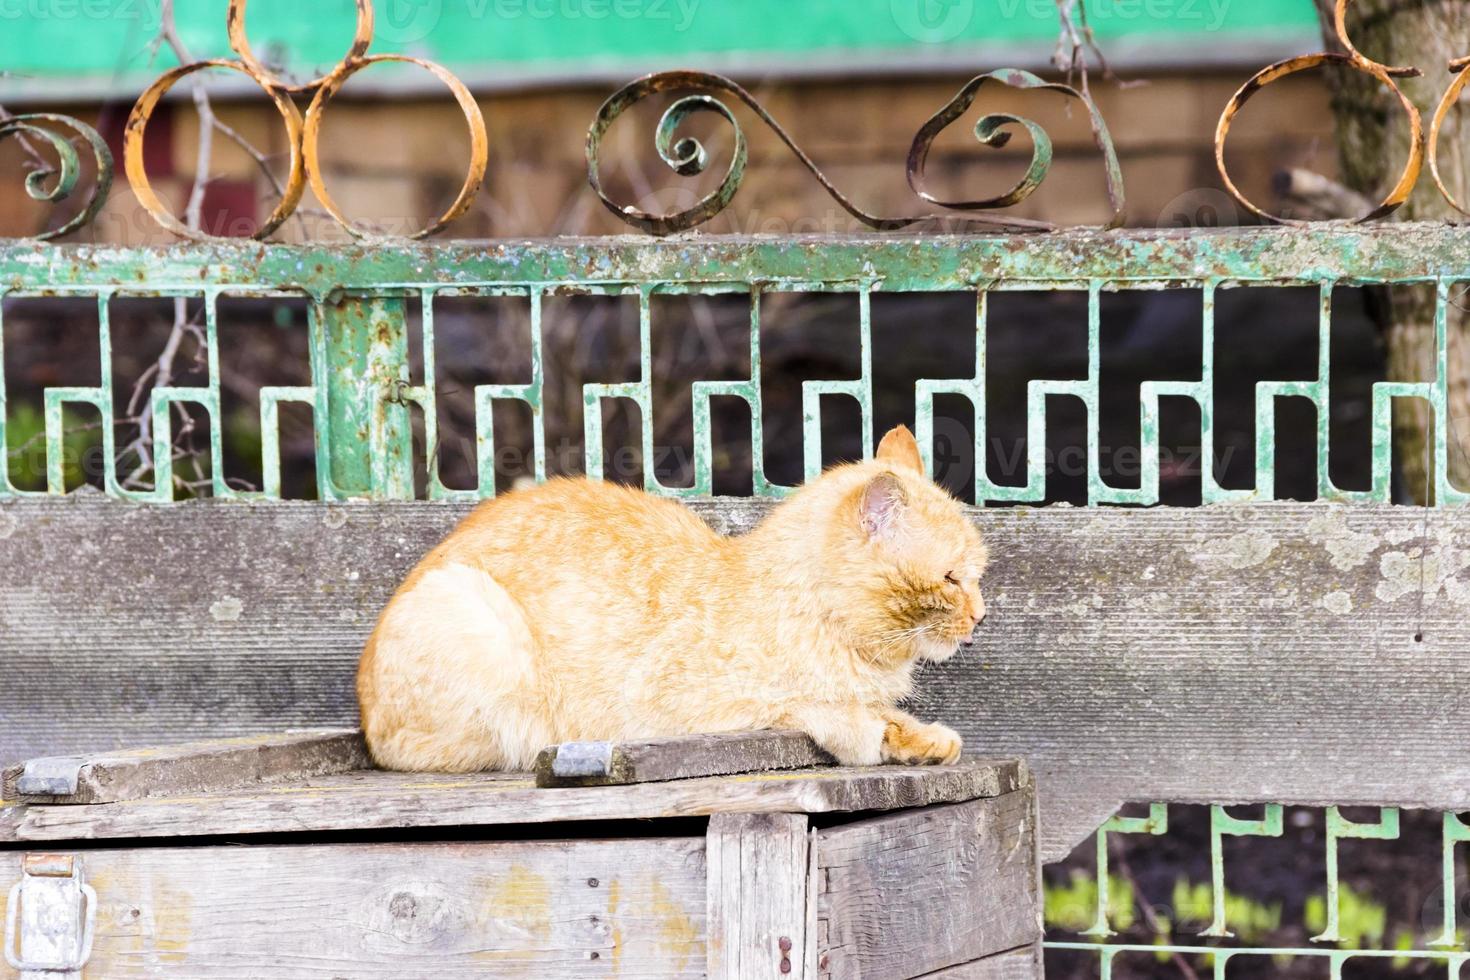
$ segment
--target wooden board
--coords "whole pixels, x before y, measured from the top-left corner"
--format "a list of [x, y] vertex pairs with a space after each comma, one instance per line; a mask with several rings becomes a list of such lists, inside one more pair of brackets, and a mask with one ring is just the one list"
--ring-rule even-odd
[[778, 976], [808, 980], [808, 910], [811, 872], [808, 821], [803, 814], [720, 814], [711, 818], [707, 839], [707, 976], [732, 980], [762, 980]]
[[1034, 945], [931, 973], [916, 980], [1038, 980], [1044, 976], [1040, 945]]
[[818, 832], [815, 843], [819, 976], [850, 980], [921, 976], [1039, 943], [1042, 931], [1032, 793], [1023, 790], [996, 798], [871, 819]]
[[33, 803], [87, 805], [163, 796], [191, 795], [358, 770], [372, 767], [360, 731], [353, 729], [334, 730], [237, 737], [156, 748], [142, 748], [84, 756], [31, 760], [0, 773], [0, 800]]
[[805, 733], [788, 731], [759, 731], [680, 736], [619, 743], [569, 743], [544, 749], [535, 763], [536, 784], [541, 787], [624, 785], [719, 775], [799, 769], [834, 763]]
[[[167, 975], [195, 978], [433, 978], [478, 976], [500, 978], [699, 978], [705, 975], [705, 891], [703, 837], [617, 840], [84, 850], [77, 857], [99, 900], [95, 941], [85, 976], [115, 978]], [[0, 883], [17, 878], [20, 856], [0, 854]]]
[[141, 837], [177, 837], [425, 827], [488, 826], [703, 816], [718, 813], [820, 813], [892, 810], [1005, 795], [1031, 778], [1019, 762], [968, 760], [956, 766], [913, 768], [828, 769], [681, 780], [671, 782], [590, 788], [539, 789], [530, 774], [427, 775], [368, 771], [310, 778], [299, 782], [190, 797], [145, 799], [97, 806], [0, 805], [0, 849], [44, 842]]
[[[1193, 509], [989, 509], [974, 512], [994, 555], [985, 584], [990, 614], [975, 643], [949, 664], [923, 674], [916, 711], [956, 726], [973, 753], [1029, 759], [1037, 773], [1044, 807], [1043, 854], [1059, 859], [1126, 800], [1265, 801], [1470, 808], [1470, 731], [1462, 723], [1470, 697], [1470, 510], [1280, 504]], [[137, 507], [87, 495], [0, 505], [0, 760], [356, 722], [352, 683], [359, 648], [401, 575], [457, 522], [463, 507], [425, 504], [193, 504]], [[755, 500], [697, 503], [696, 510], [724, 531], [748, 529], [771, 504]]]

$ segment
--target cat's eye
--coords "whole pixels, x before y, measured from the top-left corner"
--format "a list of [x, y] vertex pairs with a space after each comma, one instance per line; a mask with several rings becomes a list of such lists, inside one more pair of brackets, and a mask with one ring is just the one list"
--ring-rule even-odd
[[957, 586], [961, 584], [960, 580], [955, 572], [950, 572], [945, 575], [945, 580], [950, 584]]

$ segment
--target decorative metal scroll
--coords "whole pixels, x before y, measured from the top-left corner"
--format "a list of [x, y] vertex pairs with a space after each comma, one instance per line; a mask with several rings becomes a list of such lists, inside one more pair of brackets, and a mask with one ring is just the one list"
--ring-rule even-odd
[[[327, 106], [348, 79], [369, 65], [386, 62], [412, 64], [431, 72], [449, 88], [464, 114], [471, 138], [471, 159], [461, 192], [446, 212], [429, 226], [408, 237], [421, 238], [437, 232], [468, 209], [483, 182], [488, 165], [488, 137], [482, 113], [466, 85], [451, 72], [436, 63], [405, 55], [368, 55], [374, 32], [374, 13], [371, 0], [357, 0], [357, 25], [354, 40], [346, 55], [328, 74], [304, 84], [291, 85], [276, 76], [255, 57], [247, 40], [245, 20], [248, 0], [230, 0], [227, 16], [229, 43], [239, 60], [212, 59], [181, 66], [162, 75], [140, 96], [129, 118], [125, 134], [124, 161], [127, 176], [139, 201], [162, 226], [183, 237], [200, 240], [212, 237], [181, 222], [165, 208], [151, 186], [144, 165], [144, 143], [148, 121], [159, 102], [181, 79], [211, 67], [238, 71], [257, 83], [275, 103], [286, 128], [290, 150], [289, 172], [280, 202], [252, 237], [263, 239], [275, 231], [297, 210], [307, 182], [326, 209], [349, 233], [360, 238], [384, 237], [355, 225], [346, 217], [328, 192], [319, 157], [320, 130]], [[291, 96], [314, 92], [304, 119]]]
[[1440, 192], [1452, 207], [1464, 214], [1470, 215], [1470, 211], [1458, 201], [1445, 184], [1439, 168], [1438, 153], [1443, 124], [1450, 110], [1457, 104], [1462, 91], [1470, 80], [1470, 56], [1450, 61], [1450, 70], [1456, 73], [1456, 77], [1442, 99], [1433, 117], [1428, 140], [1428, 154], [1432, 176]]
[[95, 163], [97, 176], [86, 203], [80, 212], [57, 228], [34, 236], [42, 241], [58, 238], [90, 223], [106, 202], [114, 176], [114, 161], [108, 146], [96, 130], [72, 117], [54, 114], [40, 113], [0, 117], [0, 141], [13, 137], [18, 139], [33, 138], [48, 145], [57, 157], [57, 165], [33, 169], [24, 180], [27, 192], [33, 199], [54, 204], [67, 199], [75, 192], [81, 175], [81, 160], [72, 139], [65, 135], [64, 130], [71, 130], [91, 150]]
[[[921, 222], [956, 217], [942, 212], [883, 217], [861, 209], [845, 196], [749, 91], [725, 76], [697, 71], [671, 71], [644, 76], [616, 92], [602, 105], [588, 133], [587, 155], [590, 184], [608, 209], [626, 223], [657, 236], [693, 229], [726, 209], [743, 182], [748, 156], [746, 136], [731, 108], [707, 92], [718, 91], [733, 95], [769, 127], [844, 211], [866, 226], [879, 231], [899, 230]], [[680, 176], [700, 176], [710, 163], [707, 149], [694, 137], [678, 138], [679, 127], [689, 118], [702, 112], [719, 116], [731, 125], [735, 141], [730, 163], [718, 187], [684, 210], [657, 214], [632, 205], [619, 205], [606, 193], [600, 174], [602, 141], [615, 121], [634, 105], [656, 94], [681, 91], [702, 93], [680, 97], [665, 110], [655, 135], [655, 145], [663, 161]], [[1003, 195], [974, 200], [943, 200], [928, 189], [924, 170], [934, 140], [970, 107], [981, 88], [990, 82], [1016, 89], [1057, 92], [1081, 102], [1087, 109], [1095, 144], [1103, 156], [1112, 215], [1105, 228], [1121, 226], [1125, 216], [1124, 188], [1118, 157], [1102, 115], [1090, 97], [1067, 85], [1047, 82], [1027, 71], [1004, 69], [975, 77], [918, 131], [911, 146], [907, 168], [909, 185], [921, 199], [952, 212], [992, 211], [1022, 203], [1043, 183], [1050, 169], [1053, 145], [1046, 131], [1034, 121], [1009, 113], [986, 114], [974, 127], [979, 143], [997, 149], [1009, 144], [1015, 125], [1024, 128], [1033, 140], [1032, 159], [1023, 178]], [[965, 214], [962, 220], [1015, 231], [1055, 230], [1052, 223], [1010, 216]]]
[[1365, 223], [1384, 217], [1396, 210], [1406, 201], [1419, 181], [1426, 157], [1435, 183], [1446, 200], [1460, 212], [1470, 214], [1448, 189], [1440, 173], [1438, 154], [1443, 122], [1470, 80], [1470, 57], [1452, 60], [1449, 67], [1456, 77], [1438, 105], [1426, 140], [1420, 111], [1396, 84], [1394, 78], [1421, 77], [1424, 73], [1416, 67], [1384, 65], [1366, 57], [1353, 44], [1347, 32], [1346, 15], [1349, 0], [1336, 0], [1333, 29], [1344, 51], [1340, 53], [1325, 52], [1294, 57], [1267, 67], [1248, 80], [1234, 95], [1220, 117], [1215, 138], [1216, 165], [1227, 189], [1242, 206], [1267, 221], [1292, 225], [1304, 225], [1312, 222], [1271, 214], [1250, 201], [1235, 184], [1225, 163], [1225, 146], [1233, 120], [1249, 99], [1272, 82], [1303, 71], [1329, 64], [1341, 65], [1374, 78], [1393, 93], [1410, 122], [1410, 146], [1404, 169], [1393, 187], [1377, 206], [1357, 220]]
[[[1037, 122], [1005, 111], [986, 114], [975, 123], [974, 136], [983, 147], [1005, 148], [1019, 129], [1031, 137], [1031, 159], [1022, 177], [1004, 193], [980, 198], [947, 199], [930, 188], [925, 167], [936, 139], [967, 112], [985, 86], [1054, 92], [1081, 103], [1086, 109], [1095, 146], [1102, 155], [1112, 215], [1102, 228], [1120, 227], [1125, 217], [1124, 185], [1117, 153], [1101, 112], [1088, 93], [1017, 69], [1003, 69], [976, 76], [918, 130], [909, 149], [906, 179], [917, 197], [940, 210], [883, 216], [863, 209], [846, 196], [749, 91], [725, 76], [695, 71], [670, 71], [642, 77], [617, 91], [602, 105], [589, 130], [586, 147], [589, 183], [602, 202], [621, 220], [652, 235], [668, 235], [702, 226], [727, 208], [742, 185], [749, 160], [747, 140], [737, 115], [720, 95], [732, 96], [770, 129], [843, 210], [866, 227], [881, 231], [899, 230], [923, 222], [947, 219], [1004, 231], [1055, 231], [1054, 223], [995, 213], [1026, 201], [1046, 180], [1052, 161], [1052, 138]], [[186, 224], [170, 212], [153, 189], [143, 162], [148, 123], [161, 100], [183, 79], [212, 67], [237, 72], [253, 80], [273, 102], [286, 129], [290, 163], [279, 201], [252, 237], [265, 240], [296, 213], [308, 184], [329, 214], [353, 236], [365, 239], [390, 238], [353, 223], [329, 192], [320, 158], [321, 129], [328, 105], [350, 78], [371, 65], [390, 61], [420, 67], [445, 83], [459, 105], [469, 130], [471, 153], [463, 185], [448, 210], [409, 238], [432, 236], [469, 209], [488, 169], [488, 134], [482, 112], [465, 83], [442, 65], [407, 55], [369, 53], [375, 35], [373, 0], [356, 0], [355, 34], [341, 61], [324, 75], [297, 85], [284, 80], [254, 54], [246, 34], [247, 0], [228, 0], [227, 35], [236, 59], [207, 59], [167, 70], [142, 93], [128, 118], [124, 141], [124, 169], [135, 196], [162, 227], [184, 238], [207, 240], [215, 237]], [[1216, 163], [1225, 187], [1244, 208], [1265, 221], [1298, 226], [1311, 222], [1270, 213], [1247, 198], [1232, 179], [1224, 156], [1232, 123], [1248, 101], [1273, 81], [1326, 65], [1339, 65], [1375, 79], [1395, 96], [1411, 127], [1405, 167], [1383, 199], [1357, 221], [1366, 222], [1387, 216], [1404, 204], [1421, 178], [1426, 159], [1436, 187], [1455, 209], [1470, 216], [1470, 204], [1460, 202], [1447, 187], [1438, 162], [1445, 121], [1470, 83], [1470, 55], [1449, 63], [1454, 76], [1426, 130], [1421, 113], [1395, 80], [1424, 75], [1418, 67], [1384, 65], [1361, 54], [1347, 34], [1348, 0], [1335, 0], [1334, 29], [1342, 51], [1301, 55], [1266, 67], [1235, 92], [1219, 119], [1215, 139]], [[687, 119], [702, 114], [717, 116], [730, 125], [735, 140], [729, 163], [718, 185], [686, 209], [657, 212], [614, 201], [602, 181], [602, 143], [615, 122], [633, 105], [666, 93], [684, 93], [665, 109], [653, 139], [660, 157], [676, 174], [690, 178], [706, 173], [712, 156], [697, 138], [679, 135]], [[36, 237], [57, 239], [92, 221], [105, 203], [113, 178], [113, 158], [96, 130], [74, 119], [50, 113], [0, 118], [0, 142], [11, 136], [45, 142], [58, 158], [57, 165], [35, 168], [26, 178], [26, 191], [35, 199], [57, 204], [77, 191], [81, 169], [78, 146], [92, 149], [98, 176], [85, 207], [62, 225]], [[295, 100], [310, 95], [304, 114]]]

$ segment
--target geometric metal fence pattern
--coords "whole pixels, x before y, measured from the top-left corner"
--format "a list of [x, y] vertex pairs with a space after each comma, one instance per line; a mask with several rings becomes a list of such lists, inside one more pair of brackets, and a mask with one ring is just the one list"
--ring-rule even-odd
[[1358, 949], [1345, 942], [1339, 927], [1341, 896], [1339, 884], [1338, 842], [1343, 839], [1398, 840], [1400, 829], [1400, 810], [1383, 807], [1376, 822], [1359, 823], [1346, 819], [1335, 806], [1326, 810], [1325, 864], [1326, 928], [1310, 940], [1318, 945], [1302, 947], [1259, 947], [1203, 944], [1234, 939], [1226, 911], [1226, 865], [1222, 839], [1228, 836], [1281, 836], [1283, 828], [1283, 807], [1267, 804], [1260, 819], [1238, 819], [1221, 806], [1210, 806], [1210, 849], [1212, 920], [1198, 935], [1202, 943], [1113, 943], [1106, 941], [1115, 935], [1109, 921], [1108, 838], [1114, 834], [1164, 835], [1169, 831], [1168, 806], [1155, 803], [1147, 817], [1114, 816], [1096, 833], [1096, 895], [1094, 924], [1075, 941], [1048, 942], [1048, 948], [1097, 954], [1099, 980], [1113, 980], [1115, 961], [1126, 954], [1208, 956], [1213, 962], [1213, 977], [1224, 980], [1232, 960], [1246, 958], [1305, 958], [1325, 961], [1331, 980], [1341, 980], [1345, 966], [1354, 961], [1444, 964], [1449, 978], [1457, 978], [1470, 956], [1456, 918], [1460, 904], [1466, 897], [1456, 881], [1456, 845], [1470, 841], [1470, 825], [1455, 813], [1443, 814], [1440, 921], [1432, 924], [1436, 933], [1422, 948]]
[[[767, 480], [762, 467], [761, 294], [781, 292], [854, 293], [862, 371], [856, 379], [803, 382], [804, 471], [809, 478], [822, 467], [822, 397], [846, 396], [860, 406], [866, 451], [874, 439], [870, 300], [876, 292], [967, 292], [975, 297], [976, 364], [972, 379], [919, 380], [915, 392], [916, 432], [926, 453], [932, 448], [935, 397], [958, 394], [974, 407], [976, 449], [986, 446], [987, 300], [1001, 290], [1071, 290], [1088, 296], [1087, 376], [1077, 380], [1033, 380], [1027, 385], [1027, 480], [1021, 487], [995, 483], [977, 466], [975, 500], [985, 502], [1043, 502], [1048, 397], [1071, 396], [1088, 411], [1088, 504], [1154, 505], [1159, 501], [1159, 409], [1161, 398], [1191, 399], [1200, 409], [1203, 459], [1215, 453], [1215, 301], [1223, 291], [1244, 285], [1309, 286], [1320, 291], [1318, 361], [1315, 377], [1258, 383], [1255, 390], [1256, 488], [1226, 489], [1202, 466], [1204, 503], [1274, 500], [1277, 399], [1301, 398], [1317, 408], [1317, 491], [1324, 501], [1389, 501], [1392, 460], [1392, 400], [1419, 398], [1433, 410], [1436, 501], [1462, 505], [1470, 496], [1450, 483], [1448, 461], [1457, 420], [1449, 417], [1450, 349], [1446, 319], [1462, 277], [1470, 281], [1470, 234], [1454, 229], [1414, 227], [1370, 232], [1332, 230], [1175, 236], [1156, 233], [1009, 238], [842, 239], [826, 244], [743, 239], [609, 245], [549, 242], [477, 247], [377, 246], [360, 259], [324, 248], [222, 246], [161, 252], [95, 250], [84, 262], [66, 251], [0, 246], [0, 296], [79, 296], [97, 301], [101, 384], [48, 389], [44, 396], [48, 493], [62, 490], [63, 407], [89, 405], [101, 414], [106, 493], [127, 499], [160, 502], [172, 499], [168, 449], [171, 405], [190, 402], [208, 415], [216, 498], [280, 498], [278, 418], [282, 403], [303, 402], [314, 410], [320, 499], [413, 497], [410, 403], [422, 408], [430, 447], [437, 444], [434, 304], [444, 296], [487, 295], [518, 297], [529, 311], [531, 370], [522, 382], [475, 388], [479, 490], [448, 490], [430, 469], [429, 495], [433, 500], [494, 495], [492, 404], [502, 400], [522, 402], [532, 412], [534, 476], [546, 476], [541, 309], [549, 295], [569, 292], [636, 297], [639, 309], [639, 377], [634, 382], [585, 385], [587, 472], [602, 475], [601, 401], [624, 398], [640, 407], [644, 457], [653, 458], [653, 297], [668, 294], [743, 294], [750, 297], [750, 378], [693, 383], [694, 481], [687, 487], [663, 486], [649, 469], [646, 488], [673, 497], [709, 495], [712, 483], [711, 398], [740, 398], [751, 408], [755, 494], [780, 497], [791, 489]], [[1328, 453], [1332, 296], [1336, 286], [1423, 283], [1436, 290], [1436, 363], [1419, 381], [1375, 384], [1372, 395], [1372, 484], [1366, 490], [1341, 490], [1331, 480]], [[1099, 467], [1100, 307], [1105, 291], [1144, 289], [1195, 289], [1202, 303], [1202, 362], [1198, 381], [1146, 381], [1139, 387], [1142, 481], [1136, 489], [1110, 486]], [[197, 387], [157, 387], [150, 405], [160, 471], [153, 490], [124, 489], [114, 466], [110, 301], [140, 295], [182, 297], [201, 302], [209, 382]], [[262, 389], [263, 488], [253, 495], [231, 488], [222, 477], [218, 303], [221, 296], [303, 296], [309, 301], [310, 385]], [[424, 384], [410, 385], [406, 309], [411, 300], [421, 304]], [[22, 495], [10, 482], [0, 457], [0, 497]], [[4, 430], [5, 378], [0, 377], [0, 437]]]

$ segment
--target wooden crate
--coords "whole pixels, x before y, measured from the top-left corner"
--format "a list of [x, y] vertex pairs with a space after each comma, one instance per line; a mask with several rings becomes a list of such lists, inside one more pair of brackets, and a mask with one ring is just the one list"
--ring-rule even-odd
[[81, 972], [21, 974], [28, 977], [558, 977], [1039, 978], [1040, 911], [1034, 790], [1029, 772], [1018, 762], [971, 760], [947, 768], [830, 768], [802, 735], [724, 736], [562, 749], [564, 766], [548, 753], [537, 774], [413, 775], [369, 770], [356, 732], [324, 732], [239, 739], [93, 757], [35, 761], [5, 773], [0, 810], [0, 891], [11, 891], [7, 951], [38, 966], [82, 966]]

